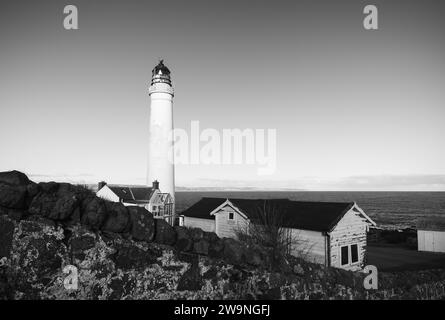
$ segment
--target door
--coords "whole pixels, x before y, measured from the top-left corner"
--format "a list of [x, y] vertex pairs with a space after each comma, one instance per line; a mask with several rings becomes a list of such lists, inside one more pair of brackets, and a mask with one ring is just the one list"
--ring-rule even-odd
[[424, 240], [425, 246], [425, 251], [434, 251], [434, 234], [431, 232], [425, 232], [425, 236]]

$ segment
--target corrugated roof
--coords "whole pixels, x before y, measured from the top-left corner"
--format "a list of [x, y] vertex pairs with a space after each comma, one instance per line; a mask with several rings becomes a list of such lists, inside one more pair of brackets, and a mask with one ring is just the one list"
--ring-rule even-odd
[[[314, 202], [292, 201], [288, 199], [231, 199], [227, 199], [252, 221], [264, 220], [264, 212], [278, 214], [277, 220], [283, 227], [326, 232], [332, 230], [341, 218], [353, 207], [354, 203], [350, 202], [345, 203], [341, 202]], [[215, 219], [209, 214], [215, 209], [226, 201], [226, 198], [203, 198], [182, 213], [184, 216], [208, 219]]]

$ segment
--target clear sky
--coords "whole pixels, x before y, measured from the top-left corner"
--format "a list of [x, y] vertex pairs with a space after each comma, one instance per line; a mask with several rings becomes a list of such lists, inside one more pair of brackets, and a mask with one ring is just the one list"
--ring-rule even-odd
[[[177, 187], [223, 187], [292, 188], [316, 190], [445, 190], [445, 20], [445, 3], [439, 0], [303, 1], [178, 0], [162, 1], [74, 1], [68, 1], [79, 8], [79, 30], [66, 31], [62, 26], [64, 1], [2, 1], [0, 7], [0, 170], [21, 170], [37, 181], [50, 179], [94, 183], [102, 179], [112, 183], [144, 184], [146, 175], [149, 95], [148, 90], [152, 69], [161, 57], [171, 70], [175, 88], [174, 113], [175, 127], [190, 130], [190, 121], [199, 120], [201, 128], [277, 129], [277, 170], [272, 176], [257, 176], [257, 167], [250, 165], [181, 165], [176, 168]], [[363, 7], [372, 3], [379, 8], [379, 30], [369, 32], [363, 28]]]

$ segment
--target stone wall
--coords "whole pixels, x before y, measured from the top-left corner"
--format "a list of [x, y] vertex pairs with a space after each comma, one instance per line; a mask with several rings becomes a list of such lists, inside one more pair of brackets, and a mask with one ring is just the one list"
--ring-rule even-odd
[[[271, 272], [263, 268], [270, 259], [267, 251], [258, 247], [249, 247], [233, 239], [220, 239], [215, 234], [182, 227], [172, 227], [164, 221], [155, 219], [143, 208], [125, 206], [100, 199], [87, 189], [69, 184], [52, 182], [35, 184], [20, 172], [0, 173], [0, 299], [251, 299], [444, 299], [445, 270], [436, 270], [379, 275], [379, 290], [366, 291], [363, 286], [363, 274], [313, 264], [291, 257], [279, 272]], [[75, 266], [78, 271], [78, 290], [65, 290], [64, 281], [67, 276], [62, 270], [69, 265]]]

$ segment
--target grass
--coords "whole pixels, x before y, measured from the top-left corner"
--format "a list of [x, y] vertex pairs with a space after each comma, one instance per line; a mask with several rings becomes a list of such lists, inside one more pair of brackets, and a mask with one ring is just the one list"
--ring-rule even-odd
[[424, 252], [420, 252], [414, 249], [403, 248], [403, 247], [392, 245], [379, 246], [369, 245], [367, 248], [367, 265], [375, 265], [379, 271], [385, 271], [389, 272], [396, 271], [420, 270], [435, 269], [441, 269], [445, 268], [445, 253]]

